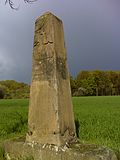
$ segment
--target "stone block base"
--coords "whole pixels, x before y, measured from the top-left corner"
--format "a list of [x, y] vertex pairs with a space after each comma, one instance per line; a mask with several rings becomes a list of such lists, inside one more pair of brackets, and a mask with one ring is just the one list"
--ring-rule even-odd
[[7, 141], [4, 143], [5, 155], [7, 160], [117, 160], [117, 158], [113, 151], [107, 148], [103, 147], [99, 147], [95, 145], [87, 144], [83, 144], [79, 143], [73, 144], [68, 146], [66, 143], [66, 145], [62, 147], [58, 147], [54, 145], [50, 145], [46, 144], [42, 145], [42, 144], [31, 143], [27, 143], [22, 140], [18, 139], [20, 140], [11, 140]]

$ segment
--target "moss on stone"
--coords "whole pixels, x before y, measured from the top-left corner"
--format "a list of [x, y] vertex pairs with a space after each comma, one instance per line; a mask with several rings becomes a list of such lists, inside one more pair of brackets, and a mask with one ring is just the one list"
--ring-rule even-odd
[[[4, 142], [5, 151], [6, 159], [9, 160], [50, 160], [91, 160], [100, 160], [102, 156], [102, 160], [117, 160], [117, 158], [114, 152], [111, 150], [105, 147], [98, 146], [93, 144], [89, 144], [77, 143], [71, 144], [70, 143], [69, 148], [67, 146], [59, 147], [54, 145], [45, 144], [45, 145], [33, 143], [34, 144], [26, 143], [25, 144], [24, 137], [22, 137], [15, 140], [16, 139]], [[46, 145], [46, 147], [44, 146]], [[3, 158], [2, 160], [4, 160]]]
[[81, 153], [89, 152], [95, 150], [93, 149], [98, 149], [98, 145], [90, 144], [77, 143], [75, 144], [71, 144], [70, 147], [71, 148], [76, 151], [79, 151]]

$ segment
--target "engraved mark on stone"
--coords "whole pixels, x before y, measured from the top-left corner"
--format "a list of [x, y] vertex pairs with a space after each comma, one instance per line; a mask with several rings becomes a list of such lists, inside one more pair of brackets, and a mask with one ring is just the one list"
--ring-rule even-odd
[[45, 42], [44, 45], [51, 44], [54, 42], [47, 41], [49, 42]]

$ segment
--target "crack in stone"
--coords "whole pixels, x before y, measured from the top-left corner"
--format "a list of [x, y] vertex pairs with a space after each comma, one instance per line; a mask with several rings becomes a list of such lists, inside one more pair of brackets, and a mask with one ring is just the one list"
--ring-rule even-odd
[[53, 44], [53, 42], [49, 41], [42, 44], [46, 45], [49, 44]]
[[35, 42], [34, 45], [35, 48], [39, 43], [40, 42]]

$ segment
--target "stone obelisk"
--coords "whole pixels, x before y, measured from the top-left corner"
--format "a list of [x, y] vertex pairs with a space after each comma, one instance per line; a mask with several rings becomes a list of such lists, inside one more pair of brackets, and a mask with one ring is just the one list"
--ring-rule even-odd
[[65, 44], [64, 36], [63, 25], [62, 21], [52, 14], [52, 13], [48, 12], [42, 16], [37, 19], [35, 25], [35, 34], [34, 41], [33, 56], [32, 77], [32, 81], [30, 93], [29, 115], [28, 120], [28, 131], [26, 141], [31, 142], [35, 142], [43, 144], [53, 144], [59, 146], [63, 145], [67, 142], [73, 141], [75, 137], [75, 128], [73, 110], [70, 87], [69, 76], [67, 65], [67, 58]]
[[67, 62], [65, 44], [64, 40], [63, 27], [62, 21], [52, 14], [47, 12], [47, 13], [37, 19], [35, 26], [35, 33], [33, 53], [32, 81], [30, 95], [30, 101], [28, 123], [28, 131], [25, 143], [23, 138], [20, 138], [6, 141], [4, 144], [5, 156], [7, 160], [21, 160], [25, 159], [44, 160], [101, 160], [118, 160], [114, 152], [104, 147], [97, 146], [92, 144], [83, 144], [76, 141], [74, 118], [72, 106], [70, 89], [68, 69], [67, 68]]

